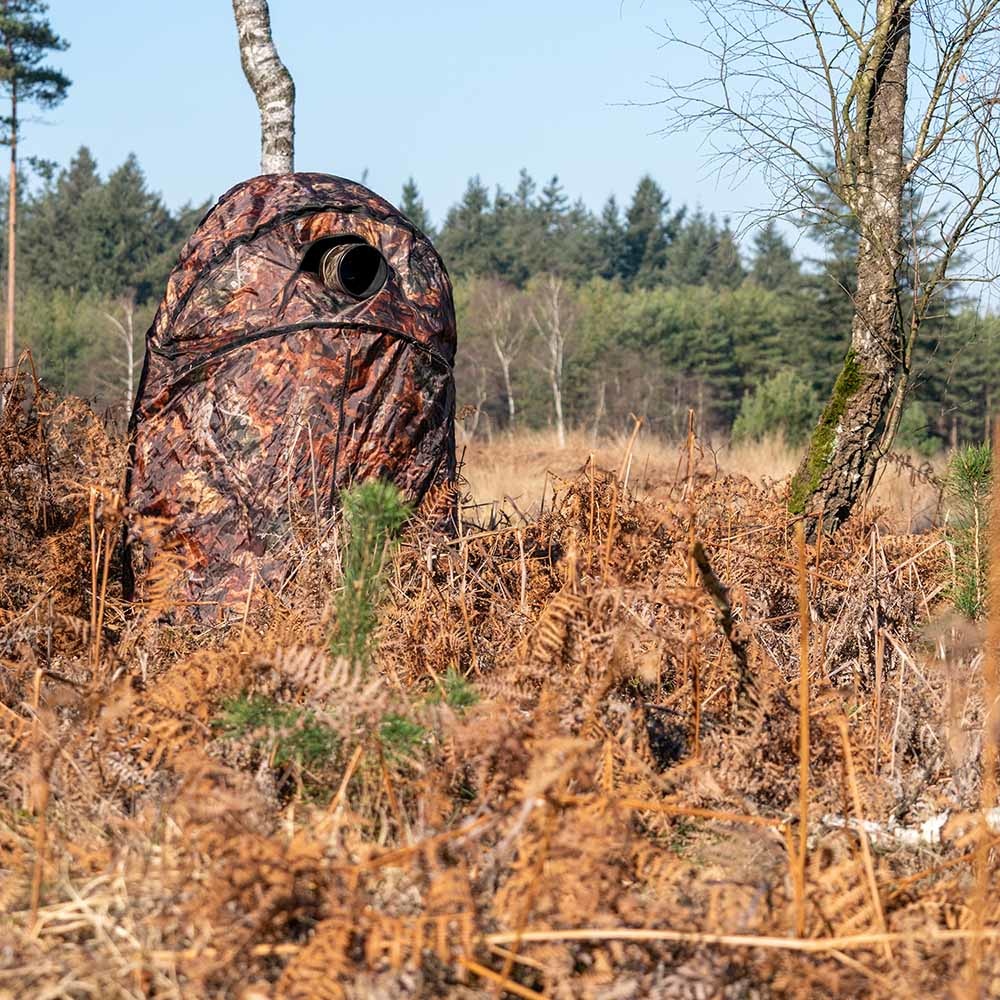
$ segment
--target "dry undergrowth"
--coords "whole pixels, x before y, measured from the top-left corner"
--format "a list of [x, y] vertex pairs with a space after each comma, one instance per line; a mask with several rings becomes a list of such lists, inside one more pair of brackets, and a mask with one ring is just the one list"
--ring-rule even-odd
[[[163, 556], [150, 606], [125, 608], [116, 585], [122, 446], [81, 403], [38, 394], [22, 379], [0, 425], [0, 902], [0, 997], [528, 997], [659, 998], [988, 995], [1000, 988], [996, 939], [1000, 905], [988, 833], [977, 823], [983, 702], [981, 639], [942, 613], [951, 570], [940, 534], [893, 535], [877, 517], [852, 522], [832, 541], [800, 553], [777, 487], [719, 473], [707, 457], [639, 500], [596, 461], [568, 480], [551, 479], [544, 511], [524, 521], [470, 527], [451, 541], [415, 526], [390, 566], [373, 670], [354, 670], [326, 653], [336, 577], [333, 537], [305, 516], [296, 524], [297, 576], [228, 629], [170, 625], [172, 560]], [[810, 786], [799, 796], [799, 672], [801, 612], [809, 621]], [[234, 699], [284, 714], [283, 744], [266, 725], [234, 726]], [[948, 810], [939, 844], [904, 844], [906, 832]], [[859, 834], [858, 815], [879, 825]], [[808, 810], [803, 859], [801, 808]]]
[[[575, 477], [592, 459], [598, 467], [619, 469], [624, 455], [631, 456], [624, 469], [630, 490], [641, 499], [659, 499], [664, 485], [669, 490], [685, 468], [683, 446], [644, 432], [629, 446], [629, 434], [599, 437], [582, 431], [570, 431], [564, 448], [559, 446], [554, 430], [519, 430], [512, 434], [497, 434], [486, 440], [467, 441], [460, 446], [469, 493], [483, 512], [498, 508], [512, 516], [537, 514], [542, 500], [551, 495], [552, 482]], [[893, 455], [883, 466], [875, 490], [874, 503], [885, 513], [883, 518], [894, 532], [925, 531], [941, 517], [941, 490], [935, 480], [941, 475], [943, 462], [910, 455]], [[794, 474], [803, 452], [785, 444], [779, 436], [758, 442], [703, 444], [702, 465], [706, 472], [740, 474], [758, 483], [779, 483]]]

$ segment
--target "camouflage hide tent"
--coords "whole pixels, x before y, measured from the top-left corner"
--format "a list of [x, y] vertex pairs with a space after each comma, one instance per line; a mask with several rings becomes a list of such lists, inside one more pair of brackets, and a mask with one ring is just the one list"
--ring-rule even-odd
[[[154, 517], [162, 527], [158, 543], [181, 555], [185, 569], [182, 598], [194, 616], [210, 622], [246, 605], [251, 584], [276, 590], [288, 575], [288, 541], [293, 507], [306, 506], [326, 519], [336, 511], [340, 492], [354, 482], [376, 478], [393, 482], [414, 505], [435, 485], [452, 481], [455, 471], [453, 362], [457, 340], [450, 278], [429, 240], [393, 206], [360, 184], [320, 173], [262, 175], [234, 187], [211, 209], [184, 248], [147, 337], [146, 359], [130, 424], [131, 452], [125, 492], [137, 524]], [[142, 600], [144, 576], [155, 553], [132, 533], [126, 558], [126, 591]]]

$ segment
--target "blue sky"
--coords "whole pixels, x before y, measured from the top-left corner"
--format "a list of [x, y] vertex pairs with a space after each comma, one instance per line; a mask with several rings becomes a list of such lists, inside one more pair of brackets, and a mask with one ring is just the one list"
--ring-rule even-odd
[[[699, 26], [685, 0], [510, 0], [503, 4], [450, 0], [366, 3], [270, 0], [275, 41], [297, 85], [297, 166], [358, 178], [367, 167], [369, 186], [395, 201], [407, 176], [414, 175], [436, 222], [477, 172], [487, 184], [512, 188], [523, 165], [541, 182], [557, 172], [569, 193], [597, 209], [610, 192], [627, 199], [641, 173], [652, 172], [676, 203], [699, 204], [722, 215], [767, 203], [764, 187], [751, 181], [735, 192], [709, 172], [692, 136], [661, 136], [662, 109], [628, 106], [657, 100], [656, 76], [698, 72], [662, 50], [654, 31], [668, 19], [677, 31], [697, 34]], [[219, 193], [258, 170], [257, 109], [240, 67], [229, 0], [49, 0], [52, 24], [72, 45], [52, 60], [74, 80], [66, 103], [25, 129], [23, 153], [65, 162], [81, 144], [88, 144], [104, 172], [135, 151], [152, 184], [172, 207]]]

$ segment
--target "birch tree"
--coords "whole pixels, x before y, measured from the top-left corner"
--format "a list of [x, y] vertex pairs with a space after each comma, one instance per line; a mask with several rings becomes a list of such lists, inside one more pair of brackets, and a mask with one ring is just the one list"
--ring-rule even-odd
[[497, 280], [485, 278], [474, 279], [470, 305], [476, 324], [485, 333], [497, 362], [504, 393], [508, 431], [515, 427], [517, 411], [513, 379], [513, 372], [524, 351], [528, 330], [521, 308], [520, 295], [516, 289]]
[[[1000, 0], [691, 0], [706, 24], [704, 40], [683, 39], [668, 31], [667, 41], [693, 49], [712, 69], [704, 78], [681, 86], [667, 81], [668, 129], [704, 129], [720, 170], [738, 181], [749, 171], [761, 171], [776, 197], [768, 216], [784, 215], [798, 221], [825, 217], [833, 225], [846, 213], [859, 235], [851, 339], [844, 364], [791, 487], [790, 511], [806, 515], [811, 528], [836, 529], [870, 490], [881, 458], [892, 444], [908, 387], [913, 346], [932, 305], [950, 282], [988, 280], [996, 268], [989, 235], [1000, 222], [1000, 149], [995, 139], [1000, 115]], [[972, 268], [958, 275], [953, 266], [960, 251]], [[904, 220], [904, 194], [920, 217]]]
[[554, 419], [559, 447], [565, 447], [566, 441], [563, 388], [568, 348], [575, 325], [574, 304], [571, 300], [565, 280], [555, 275], [549, 274], [544, 276], [529, 289], [531, 300], [529, 315], [541, 345], [542, 367], [546, 375], [552, 395]]
[[122, 356], [111, 359], [122, 371], [120, 384], [123, 392], [126, 412], [131, 410], [135, 396], [135, 381], [137, 362], [142, 359], [136, 357], [135, 314], [136, 306], [134, 294], [123, 296], [118, 304], [121, 314], [121, 318], [110, 312], [105, 312], [104, 316], [111, 324], [122, 346]]
[[69, 45], [56, 34], [46, 18], [47, 4], [38, 0], [0, 0], [0, 88], [8, 100], [9, 114], [0, 118], [2, 141], [10, 147], [10, 162], [8, 188], [6, 309], [3, 361], [5, 368], [15, 364], [15, 307], [18, 184], [17, 164], [19, 133], [25, 106], [33, 105], [41, 109], [51, 109], [65, 100], [71, 81], [59, 71], [44, 65], [43, 61], [49, 52], [65, 50]]
[[267, 0], [233, 0], [233, 9], [238, 32], [241, 61], [245, 76], [254, 94], [260, 113], [261, 143], [261, 174], [286, 173], [294, 171], [294, 117], [295, 89], [293, 79], [281, 60], [273, 41]]
[[486, 408], [489, 399], [494, 376], [488, 345], [477, 331], [465, 328], [462, 350], [457, 357], [456, 381], [461, 391], [459, 399], [461, 405], [457, 418], [462, 430], [463, 441], [467, 443], [478, 436], [481, 424], [486, 428], [487, 436], [491, 438], [489, 413]]

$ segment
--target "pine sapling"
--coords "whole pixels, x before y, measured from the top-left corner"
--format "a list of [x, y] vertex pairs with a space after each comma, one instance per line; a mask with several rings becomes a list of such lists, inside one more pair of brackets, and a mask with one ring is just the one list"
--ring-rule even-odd
[[949, 536], [954, 548], [955, 574], [953, 599], [956, 609], [970, 618], [980, 618], [985, 612], [987, 596], [988, 552], [988, 524], [991, 489], [991, 452], [989, 443], [967, 447], [957, 452], [951, 461], [947, 485], [947, 490], [951, 505], [949, 521]]
[[382, 575], [387, 556], [410, 511], [397, 489], [392, 484], [375, 481], [358, 485], [341, 495], [344, 541], [342, 556], [343, 585], [336, 601], [336, 622], [330, 638], [331, 651], [361, 665], [367, 664], [371, 653], [371, 641], [377, 618], [377, 607], [382, 587]]

